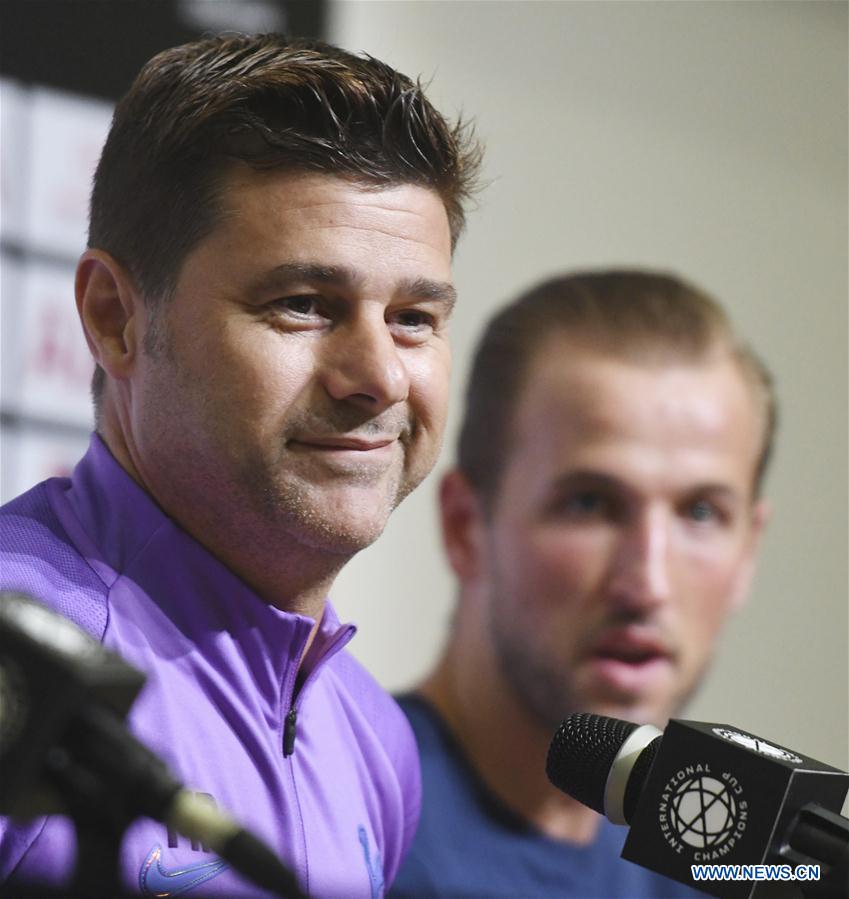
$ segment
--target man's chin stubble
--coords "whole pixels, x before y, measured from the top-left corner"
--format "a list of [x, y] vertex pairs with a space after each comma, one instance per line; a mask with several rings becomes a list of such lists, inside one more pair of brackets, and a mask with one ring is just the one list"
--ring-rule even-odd
[[349, 557], [370, 545], [378, 538], [385, 528], [390, 514], [400, 501], [402, 492], [394, 483], [376, 499], [370, 502], [357, 501], [358, 508], [343, 509], [330, 498], [321, 495], [321, 486], [289, 484], [266, 484], [259, 493], [261, 514], [271, 533], [279, 534], [281, 541], [297, 543], [315, 550], [345, 557]]

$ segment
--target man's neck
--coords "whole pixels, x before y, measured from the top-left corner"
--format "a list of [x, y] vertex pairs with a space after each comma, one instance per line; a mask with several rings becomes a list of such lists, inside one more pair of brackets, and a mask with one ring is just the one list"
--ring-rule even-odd
[[551, 838], [578, 844], [585, 844], [593, 841], [601, 819], [596, 813], [559, 791], [550, 784], [545, 773], [546, 755], [552, 734], [525, 710], [490, 659], [476, 659], [474, 652], [459, 651], [456, 641], [451, 644], [435, 670], [417, 690], [438, 712], [485, 784], [507, 807]]
[[166, 508], [150, 490], [140, 475], [120, 430], [107, 418], [98, 429], [98, 433], [117, 462], [151, 497], [162, 510], [266, 602], [282, 610], [316, 619], [316, 627], [323, 616], [326, 598], [335, 579], [349, 557], [318, 551], [293, 540], [289, 541], [278, 532], [272, 535], [260, 522], [252, 528], [253, 540], [242, 533], [239, 539], [233, 539], [232, 526], [229, 522], [207, 520], [201, 523], [194, 520], [195, 510], [186, 510], [184, 517]]

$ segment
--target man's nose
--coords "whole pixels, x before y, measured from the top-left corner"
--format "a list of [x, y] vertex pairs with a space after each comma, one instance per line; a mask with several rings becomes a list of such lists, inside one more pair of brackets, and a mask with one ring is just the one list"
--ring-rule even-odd
[[614, 559], [609, 594], [613, 603], [626, 611], [649, 612], [666, 603], [671, 595], [670, 562], [670, 522], [662, 509], [647, 509], [637, 514], [633, 520], [626, 523], [621, 531]]
[[391, 333], [383, 318], [360, 316], [339, 329], [334, 340], [327, 346], [323, 362], [323, 382], [328, 394], [336, 400], [346, 400], [376, 413], [407, 399], [410, 384], [409, 374]]

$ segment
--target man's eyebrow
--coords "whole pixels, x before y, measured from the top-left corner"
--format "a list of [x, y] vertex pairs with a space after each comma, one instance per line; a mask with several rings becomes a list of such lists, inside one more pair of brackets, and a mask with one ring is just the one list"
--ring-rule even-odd
[[[606, 472], [588, 468], [581, 468], [569, 471], [556, 478], [553, 486], [557, 490], [564, 490], [576, 487], [631, 492], [628, 482]], [[738, 492], [734, 487], [722, 482], [710, 481], [694, 482], [690, 485], [684, 485], [679, 489], [682, 496], [708, 495], [733, 500], [737, 498]]]
[[691, 495], [704, 495], [731, 500], [735, 500], [740, 496], [740, 492], [732, 486], [728, 484], [716, 482], [705, 482], [693, 485], [687, 492]]
[[553, 483], [554, 489], [561, 490], [572, 488], [576, 486], [603, 489], [621, 489], [625, 486], [622, 481], [616, 477], [607, 473], [588, 468], [580, 468], [565, 472], [558, 476]]
[[421, 277], [406, 281], [402, 281], [399, 286], [400, 292], [407, 296], [423, 300], [433, 300], [442, 302], [451, 310], [457, 302], [457, 291], [451, 283]]
[[[254, 284], [255, 290], [276, 289], [296, 281], [341, 287], [352, 287], [362, 282], [362, 276], [349, 267], [306, 262], [289, 262], [281, 264], [262, 274]], [[423, 277], [402, 280], [396, 285], [396, 293], [419, 300], [438, 300], [453, 309], [458, 293], [452, 284]]]
[[319, 263], [302, 262], [287, 262], [279, 265], [263, 273], [256, 281], [254, 286], [259, 290], [277, 288], [288, 283], [298, 281], [341, 286], [353, 284], [357, 280], [353, 271], [343, 266], [324, 265]]

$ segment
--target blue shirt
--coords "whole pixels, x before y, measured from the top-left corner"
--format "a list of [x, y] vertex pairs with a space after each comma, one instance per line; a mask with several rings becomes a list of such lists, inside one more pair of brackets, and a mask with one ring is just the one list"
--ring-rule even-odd
[[423, 797], [420, 824], [411, 849], [389, 895], [411, 899], [497, 899], [615, 899], [691, 899], [704, 895], [619, 857], [628, 830], [603, 820], [595, 840], [590, 845], [575, 845], [549, 838], [503, 805], [482, 782], [434, 709], [420, 697], [409, 694], [398, 699], [413, 727], [421, 755]]

